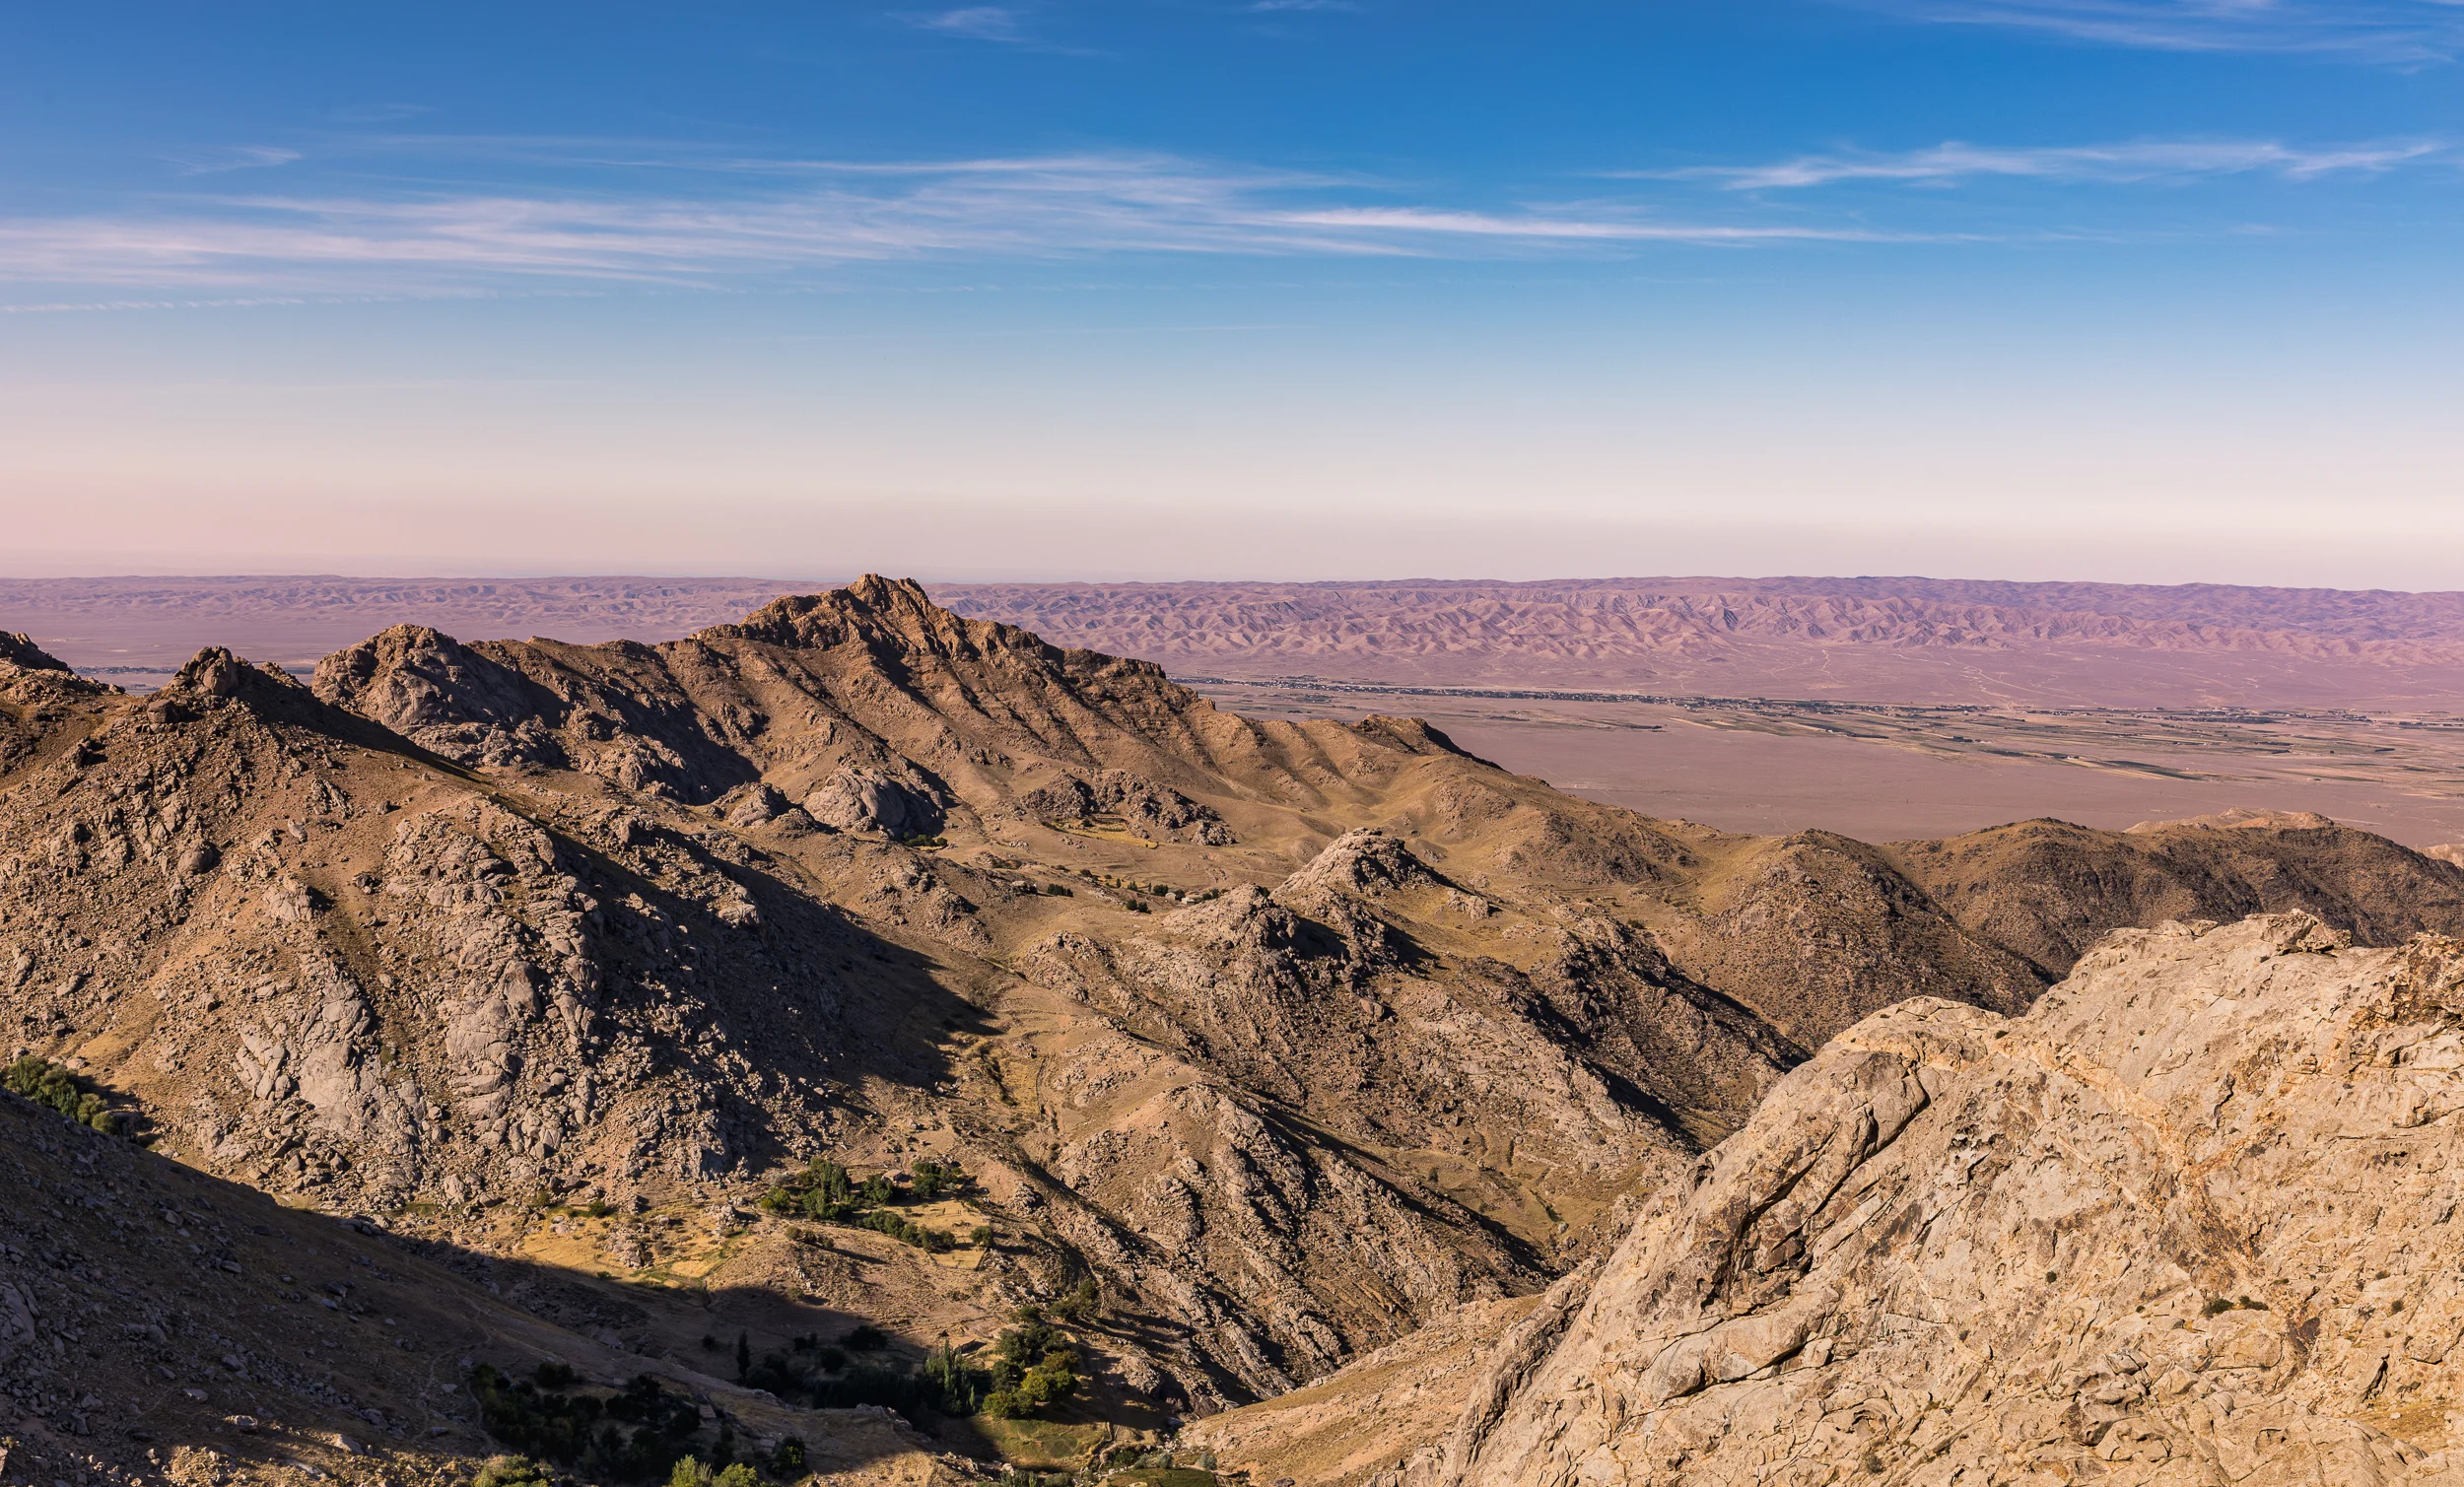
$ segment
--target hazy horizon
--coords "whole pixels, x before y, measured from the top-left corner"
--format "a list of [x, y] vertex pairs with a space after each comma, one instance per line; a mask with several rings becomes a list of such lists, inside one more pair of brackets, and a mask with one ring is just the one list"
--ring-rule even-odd
[[2388, 593], [2427, 597], [2464, 596], [2464, 587], [2444, 588], [2253, 583], [2200, 579], [2165, 581], [2115, 580], [2065, 575], [2030, 579], [1991, 574], [1709, 573], [1547, 574], [1526, 576], [1479, 574], [1286, 577], [1265, 575], [1195, 577], [1164, 574], [1060, 576], [1033, 576], [999, 573], [971, 575], [910, 572], [872, 566], [831, 575], [779, 571], [700, 569], [560, 570], [554, 568], [474, 570], [350, 569], [175, 569], [0, 571], [0, 583], [65, 583], [146, 579], [245, 582], [283, 579], [303, 581], [483, 582], [616, 581], [743, 582], [844, 586], [866, 574], [913, 580], [925, 586], [993, 587], [1011, 584], [1030, 587], [1318, 586], [1579, 585], [1655, 584], [1659, 585], [1874, 583], [2007, 585], [2020, 587], [2237, 589], [2291, 593]]

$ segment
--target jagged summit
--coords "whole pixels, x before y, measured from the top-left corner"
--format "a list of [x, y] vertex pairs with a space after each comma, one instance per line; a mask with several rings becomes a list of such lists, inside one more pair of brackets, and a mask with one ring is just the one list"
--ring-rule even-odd
[[1210, 705], [1169, 682], [1152, 664], [1057, 649], [1014, 628], [963, 619], [931, 603], [918, 584], [870, 575], [846, 589], [781, 598], [744, 620], [651, 647], [625, 642], [581, 647], [551, 641], [460, 642], [425, 627], [401, 626], [326, 658], [317, 669], [317, 693], [467, 764], [575, 770], [700, 804], [758, 779], [799, 800], [837, 772], [936, 781], [922, 788], [946, 792], [945, 777], [1002, 770], [1015, 756], [1048, 756], [1061, 770], [1171, 767], [1166, 756], [1200, 733], [1223, 731]]
[[783, 596], [735, 623], [705, 628], [689, 638], [701, 642], [749, 641], [795, 649], [827, 650], [854, 644], [903, 658], [931, 655], [950, 661], [979, 662], [1002, 655], [1045, 666], [1058, 666], [1066, 657], [1092, 657], [1110, 669], [1127, 669], [1161, 680], [1165, 673], [1154, 663], [1052, 646], [1031, 632], [1001, 623], [967, 619], [935, 603], [917, 579], [893, 579], [869, 573], [844, 588], [813, 594]]

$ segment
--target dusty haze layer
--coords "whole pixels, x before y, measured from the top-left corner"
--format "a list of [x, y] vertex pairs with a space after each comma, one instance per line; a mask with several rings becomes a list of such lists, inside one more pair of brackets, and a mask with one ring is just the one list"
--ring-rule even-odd
[[[2246, 806], [2317, 811], [2422, 846], [2464, 839], [2464, 726], [2450, 711], [2464, 692], [2464, 594], [1885, 578], [1700, 578], [1491, 582], [1039, 584], [934, 585], [933, 593], [959, 613], [1023, 625], [1059, 643], [1156, 660], [1225, 706], [1273, 716], [1426, 713], [1484, 756], [1602, 800], [1750, 833], [1820, 827], [1874, 840], [1935, 836], [2041, 814], [2111, 828]], [[219, 642], [299, 670], [385, 625], [414, 621], [462, 636], [548, 636], [579, 642], [672, 639], [820, 582], [735, 577], [364, 578], [272, 576], [0, 579], [0, 630], [22, 630], [74, 665], [136, 689], [158, 685], [202, 643]]]

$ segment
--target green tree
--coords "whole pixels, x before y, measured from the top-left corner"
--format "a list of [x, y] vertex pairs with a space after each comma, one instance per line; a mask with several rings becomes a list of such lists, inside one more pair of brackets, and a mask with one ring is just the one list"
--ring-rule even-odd
[[473, 1479], [472, 1487], [545, 1487], [554, 1480], [546, 1467], [523, 1456], [512, 1454], [500, 1454], [484, 1462]]

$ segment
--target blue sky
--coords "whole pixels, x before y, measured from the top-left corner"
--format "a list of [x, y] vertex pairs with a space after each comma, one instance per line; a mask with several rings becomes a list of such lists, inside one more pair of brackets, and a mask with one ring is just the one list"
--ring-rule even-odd
[[1838, 0], [1834, 3], [1407, 4], [1398, 0], [1028, 5], [96, 5], [19, 8], [0, 23], [0, 498], [13, 507], [15, 571], [675, 571], [1052, 577], [1862, 572], [2462, 587], [2464, 5], [2435, 0]]

